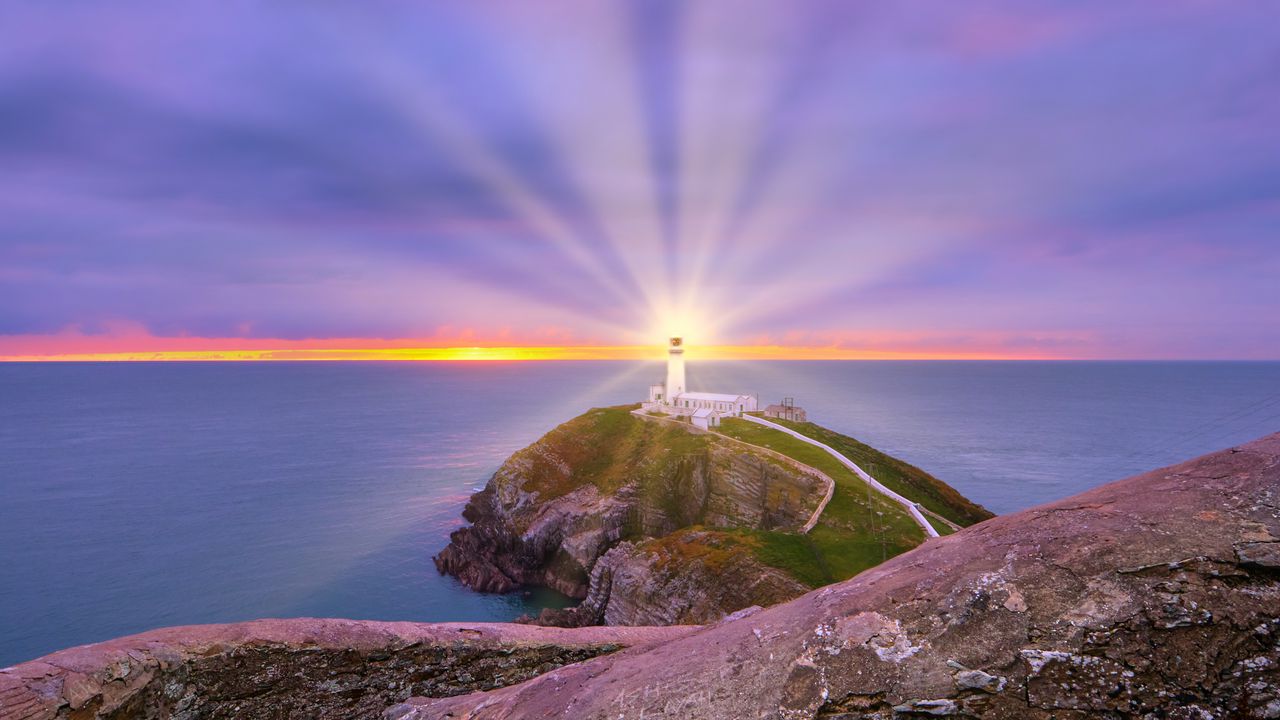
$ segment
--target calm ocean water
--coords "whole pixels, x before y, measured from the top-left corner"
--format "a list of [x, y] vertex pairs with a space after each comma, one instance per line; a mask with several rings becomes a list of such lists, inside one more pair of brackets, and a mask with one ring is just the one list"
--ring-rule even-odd
[[[662, 372], [658, 364], [604, 362], [481, 364], [344, 363], [0, 364], [0, 667], [69, 646], [168, 625], [291, 616], [418, 620], [507, 620], [557, 597], [479, 596], [436, 574], [429, 557], [445, 544], [468, 494], [481, 486], [506, 456], [587, 407], [635, 401]], [[997, 513], [1021, 509], [1111, 480], [1280, 430], [1280, 363], [692, 362], [690, 388], [757, 392], [765, 402], [792, 395], [816, 420], [929, 470]]]

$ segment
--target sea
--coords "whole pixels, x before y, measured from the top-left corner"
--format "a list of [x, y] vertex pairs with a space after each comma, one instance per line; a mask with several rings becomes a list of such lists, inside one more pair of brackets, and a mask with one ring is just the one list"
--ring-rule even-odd
[[[586, 408], [638, 401], [664, 371], [660, 363], [559, 361], [451, 363], [0, 363], [0, 668], [63, 648], [164, 626], [298, 616], [425, 621], [503, 621], [568, 600], [545, 590], [500, 596], [474, 593], [436, 572], [430, 558], [444, 546], [470, 493], [480, 489], [507, 456]], [[1280, 430], [1280, 362], [689, 362], [689, 389], [757, 393], [764, 404], [790, 397], [816, 421], [916, 464], [997, 513], [1011, 512]]]

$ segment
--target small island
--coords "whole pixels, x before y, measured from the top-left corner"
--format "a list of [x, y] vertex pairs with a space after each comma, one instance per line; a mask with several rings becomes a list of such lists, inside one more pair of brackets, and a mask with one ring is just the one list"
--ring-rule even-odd
[[507, 460], [481, 491], [473, 495], [462, 515], [473, 524], [454, 532], [449, 545], [434, 558], [437, 568], [481, 592], [513, 592], [527, 586], [545, 586], [582, 601], [569, 610], [544, 610], [535, 621], [558, 626], [703, 624], [751, 606], [769, 606], [852, 576], [923, 543], [993, 516], [927, 472], [812, 422], [762, 415], [754, 395], [686, 392], [682, 339], [670, 339], [666, 382], [650, 386], [648, 400], [640, 404], [594, 409], [563, 424]]

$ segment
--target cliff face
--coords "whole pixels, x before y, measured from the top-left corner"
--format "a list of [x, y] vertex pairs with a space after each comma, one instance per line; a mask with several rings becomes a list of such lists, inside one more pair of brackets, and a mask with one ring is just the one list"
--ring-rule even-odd
[[1280, 434], [1260, 441], [1095, 489], [1075, 497], [993, 520], [925, 544], [864, 573], [783, 604], [720, 623], [662, 645], [589, 660], [505, 689], [448, 699], [418, 700], [389, 709], [386, 718], [409, 720], [443, 717], [494, 718], [889, 718], [930, 716], [1034, 719], [1135, 718], [1280, 718]]
[[[825, 493], [824, 479], [733, 442], [671, 424], [634, 418], [627, 407], [594, 410], [557, 428], [536, 443], [512, 456], [467, 506], [463, 515], [472, 525], [454, 532], [449, 545], [435, 559], [438, 569], [481, 591], [507, 592], [532, 583], [588, 600], [579, 611], [567, 614], [548, 613], [546, 620], [575, 625], [606, 621], [615, 624], [640, 624], [664, 618], [680, 622], [704, 622], [749, 605], [776, 602], [802, 593], [809, 588], [783, 570], [772, 568], [751, 556], [749, 540], [712, 542], [715, 532], [685, 537], [685, 543], [660, 545], [651, 542], [687, 527], [702, 526], [796, 533], [809, 518]], [[703, 556], [699, 563], [657, 563], [662, 555], [676, 549]], [[724, 577], [761, 578], [754, 582], [717, 583], [717, 571], [731, 569]], [[663, 592], [681, 589], [677, 605]], [[613, 549], [608, 563], [597, 562]]]
[[746, 544], [752, 540], [722, 531], [691, 529], [639, 543], [623, 541], [600, 556], [592, 570], [588, 592], [580, 606], [564, 610], [545, 610], [539, 620], [544, 624], [574, 627], [589, 625], [683, 625], [707, 623], [744, 607], [772, 605], [803, 594], [810, 588], [786, 572], [760, 563]]

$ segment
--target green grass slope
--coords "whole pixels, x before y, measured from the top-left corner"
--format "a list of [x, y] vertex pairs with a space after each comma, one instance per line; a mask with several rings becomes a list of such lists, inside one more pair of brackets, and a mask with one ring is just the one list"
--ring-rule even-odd
[[[919, 503], [929, 510], [942, 516], [961, 526], [967, 526], [994, 516], [991, 512], [967, 499], [952, 487], [915, 466], [886, 454], [855, 439], [833, 431], [811, 422], [796, 422], [771, 418], [769, 420], [826, 444], [847, 457], [876, 479], [894, 491]], [[938, 527], [940, 533], [944, 528]]]
[[[836, 482], [836, 490], [816, 526], [807, 534], [737, 527], [708, 529], [689, 517], [690, 527], [646, 542], [669, 557], [694, 556], [711, 567], [724, 553], [747, 552], [763, 564], [783, 570], [807, 586], [817, 587], [846, 579], [924, 542], [924, 533], [902, 506], [873, 491], [862, 479], [823, 450], [777, 430], [738, 419], [727, 418], [719, 429], [724, 435], [777, 452], [824, 472]], [[678, 475], [687, 470], [686, 459], [706, 453], [712, 444], [728, 442], [714, 434], [693, 433], [687, 424], [674, 421], [644, 420], [631, 415], [635, 405], [593, 409], [555, 428], [535, 444], [512, 457], [521, 463], [522, 489], [548, 501], [591, 483], [603, 493], [614, 492], [630, 481], [638, 481], [642, 492], [680, 482]], [[937, 479], [915, 467], [854, 440], [811, 423], [785, 423], [792, 428], [838, 449], [890, 488], [960, 525], [968, 525], [992, 515]], [[701, 538], [714, 538], [714, 547], [698, 548], [687, 530], [699, 530]], [[933, 523], [941, 533], [951, 531], [941, 522]], [[763, 453], [764, 459], [781, 464]]]
[[[776, 537], [777, 533], [756, 535], [764, 550], [756, 555], [767, 564], [779, 566], [767, 558], [782, 559], [795, 570], [792, 574], [815, 587], [846, 579], [920, 544], [925, 538], [924, 533], [902, 506], [873, 490], [853, 472], [823, 450], [777, 430], [743, 420], [730, 418], [723, 421], [720, 429], [725, 435], [784, 454], [823, 472], [832, 478], [836, 485], [833, 495], [817, 524], [807, 535], [794, 537], [800, 540]], [[807, 548], [810, 557], [804, 557], [802, 550]]]
[[[538, 493], [540, 500], [554, 499], [585, 485], [594, 485], [603, 493], [614, 492], [629, 481], [638, 479], [644, 487], [647, 480], [664, 478], [677, 471], [676, 466], [683, 458], [705, 452], [713, 438], [692, 433], [675, 424], [643, 421], [630, 414], [638, 404], [593, 409], [556, 427], [536, 443], [518, 452], [511, 460], [525, 463], [522, 490]], [[553, 453], [541, 452], [548, 447]]]

